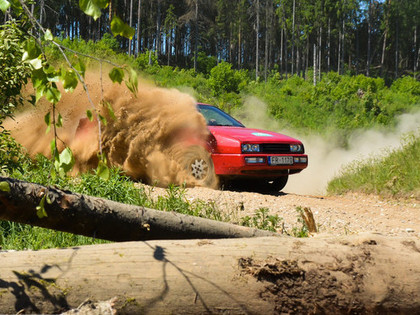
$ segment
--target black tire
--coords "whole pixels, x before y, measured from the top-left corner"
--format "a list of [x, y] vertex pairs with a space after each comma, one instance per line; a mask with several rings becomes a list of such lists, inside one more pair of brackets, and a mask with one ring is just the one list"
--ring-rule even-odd
[[255, 190], [259, 192], [266, 193], [274, 194], [278, 193], [286, 186], [288, 179], [288, 175], [278, 177], [274, 179], [268, 180], [257, 180], [254, 184]]
[[282, 190], [286, 185], [288, 181], [288, 175], [284, 175], [286, 176], [279, 177], [271, 181], [268, 181], [267, 185], [271, 188], [270, 190], [274, 192], [278, 192]]
[[217, 188], [218, 184], [217, 177], [215, 173], [214, 166], [210, 153], [201, 146], [190, 146], [184, 153], [182, 157], [184, 167], [188, 172], [195, 180], [197, 186], [203, 186], [213, 188]]

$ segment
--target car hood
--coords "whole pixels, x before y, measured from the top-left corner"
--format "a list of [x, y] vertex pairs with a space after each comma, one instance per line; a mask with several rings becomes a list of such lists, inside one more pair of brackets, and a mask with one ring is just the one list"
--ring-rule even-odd
[[274, 142], [293, 143], [302, 143], [298, 140], [293, 138], [279, 133], [258, 129], [238, 127], [209, 126], [208, 128], [213, 135], [217, 139], [218, 137], [231, 138], [237, 140], [241, 142], [266, 143]]

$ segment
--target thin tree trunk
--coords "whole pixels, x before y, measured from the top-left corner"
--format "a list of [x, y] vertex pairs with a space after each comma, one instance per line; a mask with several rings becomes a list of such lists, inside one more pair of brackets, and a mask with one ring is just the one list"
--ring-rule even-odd
[[341, 72], [343, 75], [344, 71], [345, 49], [345, 20], [343, 16], [342, 27], [342, 43], [341, 52], [342, 50], [341, 57]]
[[367, 52], [367, 63], [366, 68], [367, 66], [366, 72], [366, 76], [369, 77], [370, 75], [370, 69], [371, 51], [371, 37], [372, 33], [371, 16], [372, 12], [370, 11], [372, 10], [371, 7], [372, 5], [370, 0], [368, 3], [368, 18], [367, 16], [368, 22], [368, 33]]
[[322, 62], [322, 28], [321, 26], [319, 30], [318, 45], [318, 77], [318, 81], [321, 81]]
[[156, 36], [155, 49], [155, 53], [158, 60], [161, 53], [161, 10], [161, 0], [157, 0], [157, 12], [156, 31]]
[[[133, 10], [133, 0], [130, 0], [129, 18], [129, 26], [132, 27]], [[129, 47], [128, 53], [131, 57], [132, 53], [132, 39], [129, 39], [129, 45], [128, 43]]]
[[[103, 199], [62, 191], [58, 189], [20, 181], [0, 176], [0, 184], [9, 186], [10, 192], [0, 190], [0, 219], [38, 226], [112, 241], [126, 241], [160, 239], [207, 238], [232, 237], [244, 237], [273, 235], [273, 233], [206, 219], [184, 215], [172, 212], [164, 212], [137, 206], [127, 205]], [[41, 205], [44, 196], [44, 205], [47, 216], [40, 218], [37, 214], [36, 208]]]
[[197, 65], [198, 51], [198, 38], [199, 34], [198, 23], [198, 0], [196, 0], [195, 5], [195, 31], [194, 50], [194, 70], [196, 73], [197, 69]]
[[327, 71], [330, 72], [331, 70], [331, 21], [329, 17], [328, 22], [328, 35], [327, 52]]
[[341, 74], [340, 69], [341, 71], [341, 29], [340, 27], [338, 38], [338, 49], [337, 64], [338, 62], [337, 66], [337, 70], [338, 74]]
[[282, 26], [281, 31], [280, 48], [280, 57], [279, 61], [280, 67], [279, 67], [281, 78], [283, 77], [283, 53], [284, 33], [284, 29]]
[[413, 60], [413, 73], [415, 79], [417, 68], [417, 60], [416, 56], [417, 52], [417, 30], [418, 28], [416, 24], [414, 31], [413, 48], [414, 53]]
[[242, 39], [241, 37], [242, 33], [241, 16], [240, 14], [239, 18], [239, 22], [238, 39], [238, 63], [237, 61], [238, 66], [238, 70], [242, 69], [241, 68], [242, 60], [242, 46], [241, 48], [242, 43]]
[[291, 51], [292, 57], [292, 61], [291, 74], [293, 77], [294, 73], [294, 69], [295, 55], [294, 51], [295, 53], [295, 1], [297, 0], [293, 0], [293, 5], [292, 22], [292, 53]]
[[259, 17], [259, 0], [257, 0], [256, 5], [256, 25], [255, 29], [256, 33], [256, 48], [255, 46], [256, 54], [255, 62], [256, 72], [256, 80], [258, 79], [259, 75], [259, 27], [260, 20], [259, 22], [260, 15]]
[[[135, 242], [36, 251], [0, 252], [1, 295], [0, 313], [12, 314], [23, 313], [51, 314], [73, 309], [72, 314], [291, 314], [420, 314], [420, 266], [418, 262], [420, 243], [417, 238], [386, 237], [379, 235], [353, 235], [344, 237], [317, 237], [304, 239], [288, 238], [269, 238], [206, 240], [186, 240]], [[105, 300], [106, 312], [92, 303]]]
[[397, 13], [396, 24], [396, 28], [395, 49], [395, 78], [398, 78], [399, 72], [399, 17]]
[[142, 1], [140, 0], [138, 2], [137, 20], [137, 32], [136, 36], [137, 42], [137, 54], [138, 56], [141, 52], [141, 5]]
[[313, 85], [316, 86], [317, 70], [317, 60], [316, 45], [314, 42], [313, 49]]

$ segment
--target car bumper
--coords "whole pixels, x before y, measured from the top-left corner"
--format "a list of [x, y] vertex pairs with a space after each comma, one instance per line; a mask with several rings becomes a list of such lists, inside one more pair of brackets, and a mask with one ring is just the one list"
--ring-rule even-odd
[[[212, 154], [212, 157], [216, 174], [220, 176], [235, 176], [264, 177], [275, 177], [282, 176], [299, 172], [307, 167], [308, 163], [308, 157], [304, 154], [260, 154], [256, 155], [232, 154]], [[292, 158], [292, 164], [270, 165], [269, 161], [273, 158], [271, 157], [283, 157]], [[259, 160], [263, 159], [263, 162], [259, 163], [251, 163], [246, 161], [246, 158], [257, 158], [249, 160]]]

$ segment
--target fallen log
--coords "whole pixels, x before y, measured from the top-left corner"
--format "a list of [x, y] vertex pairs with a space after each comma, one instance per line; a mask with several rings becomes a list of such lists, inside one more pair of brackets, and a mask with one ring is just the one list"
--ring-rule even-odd
[[418, 314], [420, 310], [420, 241], [416, 238], [392, 238], [379, 235], [355, 235], [344, 237], [317, 237], [306, 239], [267, 237], [243, 239], [190, 240], [173, 240], [106, 244], [64, 249], [55, 249], [36, 251], [0, 252], [0, 313], [57, 313], [73, 309], [72, 314], [77, 313], [78, 306], [92, 303], [92, 309], [101, 304], [105, 307], [120, 314], [201, 314], [205, 313], [246, 314]]
[[[48, 187], [4, 177], [0, 177], [0, 185], [5, 188], [0, 190], [0, 220], [5, 220], [67, 232], [113, 241], [129, 241], [163, 239], [223, 238], [229, 238], [263, 236], [273, 236], [274, 233], [211, 220], [172, 212], [165, 212], [138, 206], [128, 205], [104, 199], [79, 194], [61, 190], [54, 187]], [[42, 203], [46, 216], [40, 217], [36, 210]]]

